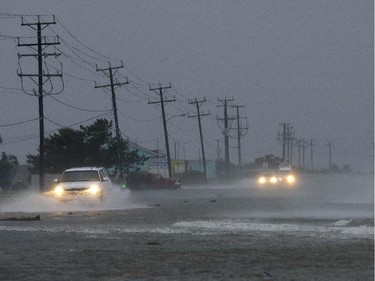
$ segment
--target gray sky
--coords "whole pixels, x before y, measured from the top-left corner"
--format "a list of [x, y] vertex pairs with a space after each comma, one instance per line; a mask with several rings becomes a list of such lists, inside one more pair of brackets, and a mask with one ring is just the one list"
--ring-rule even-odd
[[[108, 79], [95, 69], [96, 64], [101, 68], [107, 67], [110, 60], [113, 66], [125, 65], [115, 76], [122, 82], [127, 76], [131, 84], [117, 89], [120, 128], [123, 134], [151, 149], [164, 146], [160, 106], [148, 104], [148, 100], [156, 101], [159, 97], [149, 90], [149, 84], [161, 83], [166, 86], [170, 81], [173, 87], [166, 92], [167, 97], [176, 96], [176, 102], [166, 104], [168, 117], [184, 113], [195, 114], [195, 107], [187, 103], [189, 98], [208, 99], [201, 107], [202, 111], [212, 113], [202, 119], [207, 159], [217, 159], [217, 138], [223, 155], [223, 136], [216, 120], [223, 117], [223, 109], [217, 99], [234, 98], [230, 105], [241, 105], [240, 115], [247, 118], [248, 132], [241, 140], [243, 164], [270, 152], [281, 157], [281, 145], [276, 142], [281, 123], [290, 123], [297, 139], [314, 140], [314, 168], [328, 168], [328, 140], [333, 141], [333, 162], [340, 166], [348, 164], [357, 170], [372, 170], [373, 161], [374, 101], [374, 50], [373, 1], [282, 0], [210, 1], [61, 1], [34, 1], [2, 0], [0, 10], [0, 49], [1, 59], [0, 82], [0, 134], [3, 140], [0, 151], [16, 155], [23, 164], [28, 153], [36, 154], [39, 139], [38, 109], [37, 98], [23, 93], [17, 71], [19, 67], [17, 53], [30, 53], [31, 49], [18, 47], [14, 37], [35, 37], [36, 33], [31, 27], [21, 25], [20, 14], [27, 22], [35, 21], [35, 17], [25, 15], [56, 15], [56, 24], [45, 28], [42, 35], [51, 36], [57, 35], [62, 39], [57, 51], [63, 53], [58, 59], [63, 64], [64, 90], [61, 94], [45, 98], [46, 135], [56, 132], [62, 126], [75, 126], [91, 124], [93, 120], [85, 121], [107, 113], [106, 118], [112, 118], [110, 92], [94, 88], [94, 80], [99, 85], [108, 84]], [[174, 154], [174, 142], [178, 143], [179, 157], [183, 158], [183, 147], [187, 158], [199, 158], [200, 143], [196, 118], [176, 117], [168, 122], [172, 158]], [[32, 58], [22, 58], [20, 62], [23, 72], [37, 72], [37, 61]], [[236, 139], [230, 139], [230, 160], [237, 164]], [[58, 66], [54, 57], [47, 58], [49, 71]], [[24, 79], [25, 88], [30, 89], [36, 86], [28, 79]], [[61, 86], [59, 79], [53, 79], [54, 91]], [[310, 162], [310, 150], [306, 149], [306, 159]], [[45, 50], [53, 53], [54, 48], [50, 47]], [[28, 43], [36, 39], [24, 38]], [[293, 158], [297, 160], [297, 148]]]

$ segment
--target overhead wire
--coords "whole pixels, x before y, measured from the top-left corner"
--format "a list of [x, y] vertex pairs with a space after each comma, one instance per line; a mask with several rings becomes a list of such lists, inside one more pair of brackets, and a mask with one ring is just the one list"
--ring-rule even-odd
[[[127, 65], [122, 62], [124, 61], [116, 58], [113, 58], [106, 55], [104, 55], [91, 48], [85, 44], [75, 36], [74, 36], [72, 32], [70, 32], [66, 26], [57, 18], [56, 19], [56, 20], [69, 35], [74, 39], [81, 45], [93, 53], [97, 55], [101, 58], [95, 58], [100, 61], [104, 62], [104, 60], [102, 58], [104, 58], [108, 60], [113, 60], [120, 61], [127, 71], [137, 79], [146, 85], [150, 84], [149, 83], [134, 73]], [[93, 57], [85, 53], [84, 54], [92, 58], [94, 58], [95, 57]]]
[[[54, 31], [53, 32], [60, 38], [62, 43], [66, 46], [67, 50], [73, 54], [73, 56], [62, 50], [62, 48], [56, 48], [63, 56], [76, 65], [85, 70], [98, 75], [100, 74], [91, 69], [95, 67], [95, 64], [85, 59], [82, 55], [94, 60], [105, 62], [103, 58], [108, 59], [114, 59], [100, 53], [89, 47], [71, 33], [59, 19], [56, 20], [68, 34], [81, 45], [93, 53], [100, 57], [96, 57], [85, 52], [69, 43], [69, 42], [60, 36]], [[146, 81], [138, 76], [126, 65], [124, 65], [125, 69], [137, 79], [143, 83], [141, 83], [132, 80], [129, 87], [125, 87], [126, 91], [139, 98], [139, 101], [131, 101], [119, 98], [119, 100], [122, 100], [126, 102], [140, 102], [143, 100], [147, 100], [151, 95], [148, 89], [145, 91], [140, 88], [150, 84]], [[179, 112], [186, 113], [190, 111], [183, 102], [188, 100], [188, 98], [175, 89], [172, 88], [175, 93], [183, 99], [177, 98], [175, 103], [171, 103], [172, 107]], [[67, 104], [53, 97], [52, 98], [56, 101], [66, 106], [79, 110], [90, 112], [100, 112], [99, 110], [94, 110], [81, 108]], [[147, 122], [155, 120], [144, 120], [136, 119], [126, 115], [125, 113], [120, 110], [118, 111], [127, 118], [134, 121]], [[63, 73], [70, 77], [84, 81], [91, 82], [94, 80], [86, 79], [67, 73]], [[186, 129], [182, 129], [171, 122], [171, 125], [181, 131], [186, 131]], [[72, 126], [89, 121], [87, 120], [71, 125]], [[153, 104], [154, 107], [160, 108], [160, 105]], [[106, 112], [105, 115], [112, 111], [107, 110], [102, 112]], [[123, 77], [122, 73], [118, 73], [118, 76]], [[128, 89], [133, 86], [134, 90]], [[55, 122], [51, 120], [47, 119], [49, 122]], [[60, 124], [56, 123], [56, 125], [61, 126]], [[88, 67], [81, 65], [83, 64], [88, 66]], [[135, 91], [139, 92], [140, 94], [136, 93]], [[102, 89], [105, 93], [104, 89]], [[189, 141], [188, 143], [193, 141]]]
[[32, 122], [40, 119], [38, 118], [33, 118], [35, 119], [25, 120], [27, 121], [22, 121], [14, 123], [0, 125], [0, 127], [7, 127], [12, 126], [19, 125]]
[[109, 110], [102, 110], [88, 109], [77, 107], [66, 103], [61, 101], [56, 98], [52, 96], [48, 96], [59, 103], [71, 108], [82, 111], [91, 112], [108, 112], [112, 111], [108, 109]]

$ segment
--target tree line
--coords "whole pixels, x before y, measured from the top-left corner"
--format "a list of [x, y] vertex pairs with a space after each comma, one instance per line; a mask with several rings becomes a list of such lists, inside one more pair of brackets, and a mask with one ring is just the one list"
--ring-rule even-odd
[[[45, 153], [44, 157], [45, 165], [45, 172], [54, 174], [60, 173], [66, 169], [74, 167], [93, 166], [102, 166], [107, 168], [115, 180], [120, 173], [117, 163], [120, 155], [122, 162], [122, 169], [124, 174], [134, 170], [138, 170], [147, 158], [139, 155], [137, 150], [129, 150], [129, 144], [121, 138], [118, 146], [116, 136], [112, 133], [113, 129], [113, 122], [106, 119], [97, 119], [93, 124], [85, 126], [81, 125], [79, 129], [67, 128], [60, 128], [57, 133], [44, 138], [45, 148]], [[18, 162], [16, 156], [12, 155], [6, 155], [3, 151], [0, 161], [0, 187], [5, 190], [10, 189], [18, 166]], [[39, 154], [27, 154], [27, 163], [31, 173], [38, 173], [39, 169]]]

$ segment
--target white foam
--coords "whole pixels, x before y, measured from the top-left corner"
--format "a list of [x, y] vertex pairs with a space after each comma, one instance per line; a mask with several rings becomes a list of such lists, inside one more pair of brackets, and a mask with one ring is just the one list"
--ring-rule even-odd
[[275, 232], [296, 235], [321, 236], [336, 236], [344, 238], [347, 236], [358, 238], [373, 238], [374, 234], [374, 228], [371, 226], [364, 225], [356, 227], [330, 226], [295, 224], [288, 224], [243, 222], [239, 222], [224, 220], [220, 220], [216, 221], [201, 221], [179, 222], [172, 225], [177, 228], [189, 229], [192, 231], [196, 230], [201, 231], [209, 231], [213, 233], [237, 233], [242, 234], [258, 232]]
[[352, 221], [353, 220], [340, 220], [336, 222], [332, 225], [339, 227], [340, 226], [345, 226], [349, 225]]
[[263, 233], [268, 233], [272, 234], [276, 233], [300, 236], [304, 236], [328, 238], [336, 238], [349, 239], [353, 238], [364, 239], [372, 239], [374, 236], [374, 230], [373, 226], [363, 225], [354, 227], [329, 225], [284, 224], [270, 223], [246, 222], [240, 222], [225, 220], [212, 220], [208, 221], [196, 221], [180, 222], [164, 227], [117, 227], [109, 228], [105, 225], [96, 225], [95, 228], [65, 226], [49, 227], [37, 224], [33, 226], [0, 225], [0, 231], [35, 232], [39, 231], [56, 233], [58, 232], [87, 234], [87, 238], [101, 236], [112, 238], [118, 234], [125, 233], [154, 233], [171, 235], [176, 234], [207, 235], [251, 235]]

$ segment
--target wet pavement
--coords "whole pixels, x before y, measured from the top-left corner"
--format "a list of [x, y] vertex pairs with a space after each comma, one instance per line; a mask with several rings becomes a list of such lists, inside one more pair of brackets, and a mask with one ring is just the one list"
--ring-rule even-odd
[[[374, 280], [374, 231], [373, 208], [373, 179], [325, 177], [307, 179], [297, 190], [259, 190], [250, 182], [243, 180], [235, 183], [204, 187], [184, 186], [181, 190], [129, 192], [117, 189], [100, 205], [83, 202], [57, 203], [37, 194], [23, 194], [0, 197], [0, 219], [15, 218], [19, 220], [0, 220], [0, 280]], [[39, 215], [41, 220], [26, 220]]]

